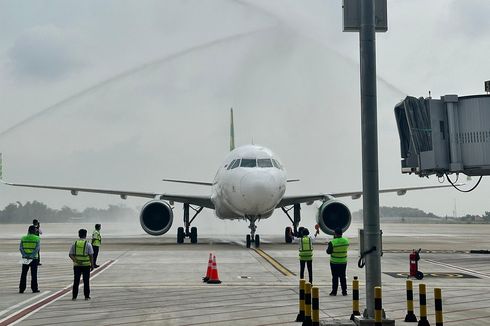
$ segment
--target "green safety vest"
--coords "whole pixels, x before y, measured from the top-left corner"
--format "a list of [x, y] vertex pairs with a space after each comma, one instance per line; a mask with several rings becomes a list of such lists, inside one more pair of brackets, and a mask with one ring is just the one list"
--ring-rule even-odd
[[75, 254], [74, 252], [75, 260], [74, 265], [77, 266], [91, 266], [90, 258], [88, 254], [86, 254], [86, 250], [87, 242], [86, 240], [78, 240], [74, 242], [75, 250]]
[[299, 258], [302, 261], [311, 261], [313, 256], [313, 248], [311, 238], [307, 236], [303, 236], [300, 241]]
[[100, 246], [101, 244], [101, 236], [99, 231], [98, 230], [94, 230], [92, 236], [92, 245], [95, 246]]
[[[37, 245], [40, 241], [40, 240], [39, 236], [33, 234], [29, 234], [22, 237], [21, 240], [22, 247], [25, 253], [29, 255], [33, 253]], [[39, 253], [37, 253], [35, 259], [39, 259]]]
[[330, 262], [336, 264], [346, 264], [347, 262], [347, 254], [349, 245], [349, 241], [348, 239], [344, 237], [339, 237], [341, 238], [335, 238], [331, 240], [333, 250], [331, 254]]

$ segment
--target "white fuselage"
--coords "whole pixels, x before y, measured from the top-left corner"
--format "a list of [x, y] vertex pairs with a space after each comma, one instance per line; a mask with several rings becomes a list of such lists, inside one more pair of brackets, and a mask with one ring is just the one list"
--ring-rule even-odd
[[284, 195], [287, 181], [286, 172], [277, 157], [268, 149], [261, 146], [251, 145], [246, 145], [235, 149], [229, 153], [224, 162], [219, 168], [214, 181], [211, 199], [215, 207], [216, 214], [219, 218], [228, 219], [254, 218], [258, 219], [270, 217], [273, 211]]

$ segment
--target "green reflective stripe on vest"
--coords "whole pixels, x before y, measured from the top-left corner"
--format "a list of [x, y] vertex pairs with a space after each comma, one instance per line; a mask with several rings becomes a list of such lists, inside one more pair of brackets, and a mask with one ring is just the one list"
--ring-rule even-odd
[[[30, 255], [35, 249], [38, 243], [40, 242], [39, 237], [33, 234], [29, 234], [27, 235], [22, 237], [21, 239], [22, 247], [24, 251], [27, 255]], [[38, 254], [36, 254], [36, 259], [38, 258]]]
[[313, 259], [312, 258], [313, 254], [313, 250], [311, 238], [307, 236], [306, 236], [301, 239], [300, 243], [299, 256], [300, 260], [308, 261]]
[[99, 231], [95, 230], [94, 231], [92, 235], [92, 245], [95, 246], [100, 246], [101, 244], [101, 236]]
[[75, 259], [75, 265], [78, 266], [89, 266], [91, 265], [90, 258], [88, 254], [86, 254], [86, 249], [87, 241], [85, 240], [77, 240], [74, 245], [75, 245], [75, 251], [74, 249], [75, 255], [74, 253]]
[[333, 263], [343, 264], [347, 263], [347, 255], [349, 244], [349, 242], [347, 238], [342, 237], [340, 238], [335, 238], [331, 241], [333, 250], [331, 255], [330, 262]]

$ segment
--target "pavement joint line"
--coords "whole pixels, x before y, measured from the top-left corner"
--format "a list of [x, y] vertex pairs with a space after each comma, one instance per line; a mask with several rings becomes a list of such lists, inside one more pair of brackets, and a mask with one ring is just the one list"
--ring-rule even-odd
[[468, 269], [454, 265], [436, 261], [434, 260], [428, 259], [424, 259], [424, 261], [437, 265], [450, 268], [461, 271], [464, 271], [468, 273], [480, 276], [484, 278], [490, 278], [490, 275], [473, 270], [469, 269]]
[[35, 296], [16, 304], [1, 311], [0, 312], [0, 316], [2, 316], [8, 312], [17, 308], [27, 303], [46, 295], [50, 293], [52, 291], [43, 291], [42, 293], [35, 295]]
[[[73, 285], [71, 283], [62, 289], [37, 302], [26, 307], [6, 317], [0, 321], [0, 326], [14, 325], [18, 323], [32, 315], [48, 305], [53, 303], [58, 300], [69, 292]], [[90, 279], [94, 278], [99, 275], [109, 267], [118, 261], [116, 260], [110, 260], [107, 262], [98, 269], [94, 270], [91, 274]], [[83, 280], [80, 284], [83, 284]]]
[[261, 249], [259, 248], [253, 248], [253, 250], [268, 262], [277, 270], [283, 274], [285, 276], [296, 276], [296, 274], [291, 271], [281, 264], [276, 260]]

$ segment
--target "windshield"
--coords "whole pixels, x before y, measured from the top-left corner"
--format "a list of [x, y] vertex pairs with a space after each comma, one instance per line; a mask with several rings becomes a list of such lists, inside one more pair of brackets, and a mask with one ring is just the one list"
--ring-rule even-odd
[[238, 160], [235, 160], [233, 164], [231, 165], [231, 169], [234, 169], [238, 167], [240, 163], [240, 159], [236, 159]]
[[258, 166], [258, 167], [265, 168], [273, 167], [273, 165], [271, 161], [271, 159], [259, 159], [257, 160]]
[[282, 167], [278, 161], [274, 159], [272, 159], [272, 162], [275, 167], [279, 169], [282, 169]]
[[247, 167], [251, 168], [252, 167], [256, 167], [257, 164], [256, 159], [243, 159], [242, 158], [240, 167]]

